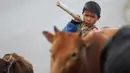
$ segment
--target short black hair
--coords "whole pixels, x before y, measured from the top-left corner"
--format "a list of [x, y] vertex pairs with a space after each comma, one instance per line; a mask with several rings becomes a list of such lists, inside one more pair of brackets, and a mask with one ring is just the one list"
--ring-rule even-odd
[[87, 2], [86, 2], [83, 8], [83, 12], [86, 10], [93, 12], [97, 14], [98, 18], [100, 18], [101, 9], [99, 4], [97, 2], [93, 1], [89, 1]]

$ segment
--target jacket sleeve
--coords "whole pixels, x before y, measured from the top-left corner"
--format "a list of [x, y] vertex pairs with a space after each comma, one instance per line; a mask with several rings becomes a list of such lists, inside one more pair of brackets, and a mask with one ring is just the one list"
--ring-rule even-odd
[[77, 28], [80, 23], [81, 22], [76, 22], [72, 20], [63, 28], [63, 30], [61, 31], [68, 32], [76, 32], [77, 30]]

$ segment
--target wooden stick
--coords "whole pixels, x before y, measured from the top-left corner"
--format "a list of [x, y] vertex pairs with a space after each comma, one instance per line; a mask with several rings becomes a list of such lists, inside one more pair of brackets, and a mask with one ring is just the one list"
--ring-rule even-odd
[[82, 21], [82, 19], [71, 10], [65, 5], [62, 3], [58, 1], [57, 1], [56, 5], [62, 9], [69, 14], [74, 18], [80, 21]]

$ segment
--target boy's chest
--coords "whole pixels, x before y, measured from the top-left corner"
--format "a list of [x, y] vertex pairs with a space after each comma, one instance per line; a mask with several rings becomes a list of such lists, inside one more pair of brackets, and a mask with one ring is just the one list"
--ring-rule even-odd
[[79, 25], [78, 26], [78, 30], [83, 32], [84, 33], [92, 30], [94, 31], [98, 30], [97, 29], [95, 25], [90, 26], [92, 27], [87, 27], [86, 24], [82, 23]]

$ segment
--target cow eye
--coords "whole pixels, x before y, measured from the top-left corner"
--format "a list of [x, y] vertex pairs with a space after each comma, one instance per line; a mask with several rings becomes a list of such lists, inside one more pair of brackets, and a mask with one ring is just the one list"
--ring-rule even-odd
[[71, 59], [76, 59], [77, 57], [77, 53], [75, 52], [73, 52], [70, 56]]

